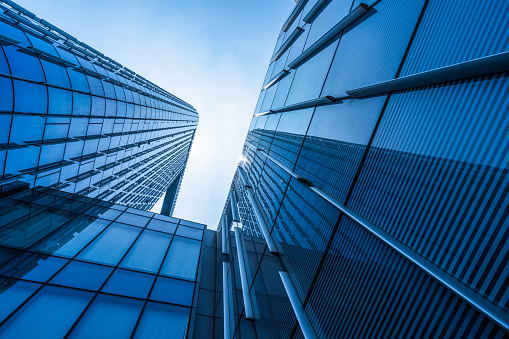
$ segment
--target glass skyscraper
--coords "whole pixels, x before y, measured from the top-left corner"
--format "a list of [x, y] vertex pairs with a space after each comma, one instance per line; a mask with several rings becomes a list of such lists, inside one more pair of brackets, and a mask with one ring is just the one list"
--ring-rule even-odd
[[167, 216], [171, 214], [189, 154], [198, 121], [198, 114], [193, 106], [166, 91], [91, 47], [11, 1], [0, 1], [0, 190], [1, 194], [27, 187], [43, 186], [113, 202], [148, 211], [164, 193], [168, 191], [165, 208]]
[[421, 0], [413, 1], [299, 0], [286, 21], [278, 38], [244, 146], [243, 158], [234, 177], [218, 228], [215, 274], [217, 295], [224, 297], [214, 308], [215, 338], [496, 338], [509, 337], [509, 176], [509, 29], [509, 2]]

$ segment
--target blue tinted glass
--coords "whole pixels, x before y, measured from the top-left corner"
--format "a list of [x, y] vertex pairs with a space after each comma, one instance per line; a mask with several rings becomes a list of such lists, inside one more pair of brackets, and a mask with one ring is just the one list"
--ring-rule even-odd
[[172, 222], [165, 221], [156, 219], [152, 219], [147, 226], [147, 228], [160, 231], [169, 233], [174, 234], [177, 224]]
[[162, 277], [159, 277], [156, 282], [149, 299], [165, 302], [183, 305], [186, 306], [191, 306], [192, 302], [195, 285], [193, 282], [191, 282]]
[[87, 80], [85, 75], [81, 73], [74, 71], [71, 70], [68, 72], [71, 83], [72, 89], [89, 93], [89, 88]]
[[0, 328], [0, 337], [5, 338], [33, 338], [44, 339], [63, 338], [66, 333], [91, 300], [94, 293], [77, 290], [50, 286], [46, 286], [40, 291], [12, 317]]
[[37, 254], [25, 253], [7, 263], [2, 265], [0, 269], [1, 274], [3, 275], [41, 282], [45, 282], [50, 278], [62, 267], [66, 264], [67, 260], [59, 258], [46, 256]]
[[48, 84], [51, 84], [64, 87], [66, 88], [70, 88], [70, 83], [68, 75], [66, 69], [61, 65], [57, 65], [53, 63], [43, 60], [41, 60], [47, 81]]
[[90, 115], [91, 109], [91, 99], [89, 95], [81, 94], [82, 93], [73, 92], [73, 110], [72, 114], [75, 115], [86, 115], [86, 116]]
[[101, 81], [98, 79], [93, 77], [87, 76], [88, 81], [90, 86], [91, 92], [93, 94], [101, 96], [104, 96], [104, 90]]
[[73, 237], [69, 240], [61, 247], [55, 252], [55, 254], [72, 257], [77, 253], [84, 247], [100, 232], [110, 223], [110, 221], [99, 219], [97, 219], [85, 228], [79, 232], [73, 233]]
[[71, 113], [73, 100], [72, 99], [72, 92], [70, 91], [49, 87], [48, 88], [49, 103], [48, 112], [49, 114], [53, 114], [70, 115]]
[[120, 266], [130, 268], [137, 269], [149, 272], [157, 273], [158, 270], [170, 243], [172, 236], [164, 233], [148, 230], [144, 230], [122, 262]]
[[51, 283], [72, 287], [95, 290], [99, 289], [110, 274], [113, 268], [98, 265], [75, 261], [71, 261], [55, 278], [51, 279]]
[[149, 220], [149, 218], [142, 216], [125, 212], [127, 213], [123, 213], [120, 217], [115, 220], [118, 222], [120, 222], [140, 227], [145, 227]]
[[144, 303], [144, 301], [108, 295], [99, 295], [93, 302], [85, 314], [69, 337], [74, 338], [129, 338], [138, 318]]
[[12, 80], [11, 80], [7, 78], [0, 77], [0, 110], [5, 111], [12, 111], [13, 109], [13, 91]]
[[180, 224], [177, 230], [176, 235], [192, 238], [196, 239], [201, 240], [203, 232], [201, 229], [198, 229], [181, 225]]
[[20, 81], [14, 80], [15, 100], [15, 111], [19, 112], [30, 113], [38, 113], [47, 114], [47, 95], [46, 87], [41, 85]]
[[12, 122], [11, 133], [9, 141], [12, 143], [22, 144], [21, 143], [29, 141], [42, 141], [44, 127], [45, 123], [45, 119], [43, 117], [21, 116], [14, 116]]
[[105, 114], [105, 99], [103, 98], [92, 96], [92, 104], [91, 115], [102, 116], [106, 115]]
[[148, 274], [119, 269], [117, 269], [110, 278], [105, 286], [101, 291], [104, 292], [117, 294], [134, 297], [143, 298], [147, 297], [153, 282], [155, 276]]
[[109, 264], [116, 265], [120, 260], [139, 234], [141, 229], [136, 227], [126, 226], [117, 223], [113, 223], [96, 239], [89, 245], [85, 249], [78, 257], [82, 259], [106, 263]]
[[182, 307], [151, 302], [148, 302], [134, 336], [134, 338], [141, 338], [150, 339], [158, 337], [173, 339], [181, 339], [185, 337], [189, 315], [189, 308]]
[[175, 236], [171, 244], [167, 255], [160, 272], [162, 274], [188, 279], [195, 279], [201, 247], [201, 242], [199, 241]]
[[0, 278], [0, 321], [2, 321], [24, 301], [31, 295], [39, 288], [40, 284], [28, 282], [12, 280], [10, 279]]
[[46, 82], [45, 78], [40, 61], [37, 57], [17, 51], [17, 47], [13, 46], [4, 46], [4, 51], [7, 57], [11, 70], [11, 74], [19, 77], [39, 82]]

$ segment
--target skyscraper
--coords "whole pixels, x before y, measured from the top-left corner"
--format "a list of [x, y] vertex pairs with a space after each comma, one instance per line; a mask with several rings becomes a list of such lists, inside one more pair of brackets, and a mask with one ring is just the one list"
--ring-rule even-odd
[[243, 158], [234, 177], [219, 226], [216, 266], [216, 293], [222, 294], [224, 303], [215, 303], [216, 338], [312, 338], [459, 337], [492, 338], [509, 336], [509, 234], [508, 203], [509, 59], [508, 2], [422, 0], [406, 2], [387, 0], [366, 2], [338, 0], [300, 0], [285, 22], [278, 38], [244, 146]]
[[166, 91], [91, 47], [11, 1], [0, 1], [0, 150], [1, 192], [5, 193], [24, 187], [45, 186], [146, 210], [150, 209], [163, 194], [168, 191], [165, 208], [166, 214], [171, 214], [186, 165], [198, 121], [198, 114], [193, 106]]

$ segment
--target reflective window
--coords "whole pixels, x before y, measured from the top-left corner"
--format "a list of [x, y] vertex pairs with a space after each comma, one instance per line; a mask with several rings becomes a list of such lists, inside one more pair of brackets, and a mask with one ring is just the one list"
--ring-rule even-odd
[[140, 273], [121, 269], [117, 269], [110, 278], [104, 287], [101, 291], [111, 293], [140, 298], [147, 298], [155, 276], [150, 274]]
[[138, 318], [144, 303], [143, 301], [132, 299], [108, 295], [99, 295], [93, 302], [69, 337], [72, 338], [102, 338], [106, 339], [113, 338], [129, 338]]
[[164, 233], [148, 230], [144, 230], [122, 262], [120, 266], [135, 269], [156, 273], [158, 270], [170, 243], [172, 236]]
[[203, 232], [201, 229], [198, 229], [181, 225], [179, 225], [176, 235], [182, 236], [199, 240], [201, 240]]
[[165, 302], [183, 305], [186, 306], [192, 306], [193, 295], [195, 287], [195, 284], [192, 282], [174, 279], [162, 277], [158, 277], [150, 296], [150, 299]]
[[21, 81], [14, 80], [15, 100], [15, 112], [32, 113], [38, 113], [47, 114], [47, 100], [48, 94], [45, 86]]
[[79, 258], [113, 265], [117, 264], [134, 241], [142, 229], [116, 223], [112, 223], [97, 239], [85, 248], [85, 249], [79, 256]]
[[87, 225], [80, 231], [76, 230], [71, 238], [61, 247], [54, 253], [59, 255], [72, 257], [80, 251], [84, 247], [98, 234], [110, 223], [109, 221], [100, 219], [98, 219]]
[[36, 283], [22, 281], [18, 281], [13, 279], [0, 278], [0, 321], [2, 321], [23, 302], [35, 292], [41, 285]]
[[[26, 279], [41, 282], [45, 282], [50, 278], [61, 268], [67, 263], [67, 260], [40, 254], [30, 253], [24, 253], [19, 255], [8, 262], [3, 264], [0, 268], [0, 274], [6, 276]], [[5, 253], [6, 249], [3, 248], [0, 250]]]
[[160, 220], [154, 218], [154, 219], [151, 220], [147, 226], [148, 229], [158, 230], [159, 231], [174, 234], [177, 225], [176, 223]]
[[72, 287], [94, 290], [98, 290], [110, 274], [112, 270], [112, 268], [104, 266], [87, 263], [76, 261], [71, 261], [56, 277], [51, 280], [51, 283]]
[[201, 247], [201, 242], [199, 241], [175, 236], [162, 267], [160, 273], [166, 275], [178, 277], [186, 279], [195, 279]]
[[117, 222], [120, 222], [140, 227], [145, 227], [149, 220], [149, 218], [139, 215], [126, 212], [116, 219]]
[[17, 339], [22, 338], [33, 338], [44, 339], [63, 338], [72, 325], [85, 308], [92, 298], [93, 293], [79, 290], [50, 286], [46, 286], [40, 291], [12, 317], [0, 328], [0, 337]]
[[48, 87], [49, 104], [48, 111], [49, 114], [54, 114], [71, 115], [73, 102], [72, 97], [72, 92], [70, 91], [60, 89], [56, 88]]
[[133, 338], [142, 338], [149, 339], [157, 337], [162, 337], [172, 339], [179, 339], [184, 338], [187, 331], [187, 327], [190, 310], [189, 308], [163, 304], [152, 302], [148, 302], [144, 311], [137, 329]]
[[[0, 110], [5, 111], [12, 111], [13, 109], [13, 91], [12, 80], [7, 78], [0, 77]], [[8, 135], [8, 132], [7, 134], [4, 135]]]

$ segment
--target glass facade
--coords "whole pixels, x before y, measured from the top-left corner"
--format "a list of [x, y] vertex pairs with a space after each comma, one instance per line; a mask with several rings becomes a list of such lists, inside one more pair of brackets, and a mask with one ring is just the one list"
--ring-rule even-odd
[[[246, 139], [242, 160], [233, 180], [218, 228], [215, 273], [215, 338], [259, 338], [427, 338], [431, 337], [492, 338], [509, 337], [509, 218], [508, 136], [509, 116], [509, 35], [508, 26], [509, 2], [496, 2], [423, 0], [402, 3], [394, 0], [369, 1], [365, 4], [349, 0], [300, 0], [280, 33]], [[242, 236], [233, 233], [238, 226]], [[288, 273], [290, 284], [284, 282]]]
[[39, 187], [21, 192], [0, 200], [0, 328], [0, 338], [179, 338], [192, 337], [191, 324], [196, 315], [199, 268], [203, 258], [204, 239], [215, 232], [205, 230], [203, 225], [53, 189]]
[[[0, 1], [0, 191], [6, 193], [19, 186], [29, 187], [44, 186], [113, 202], [140, 209], [149, 210], [174, 182], [178, 188], [182, 178], [198, 122], [198, 114], [194, 107], [87, 45], [10, 1]], [[172, 189], [174, 196], [179, 190]], [[170, 214], [174, 204], [168, 208]]]

